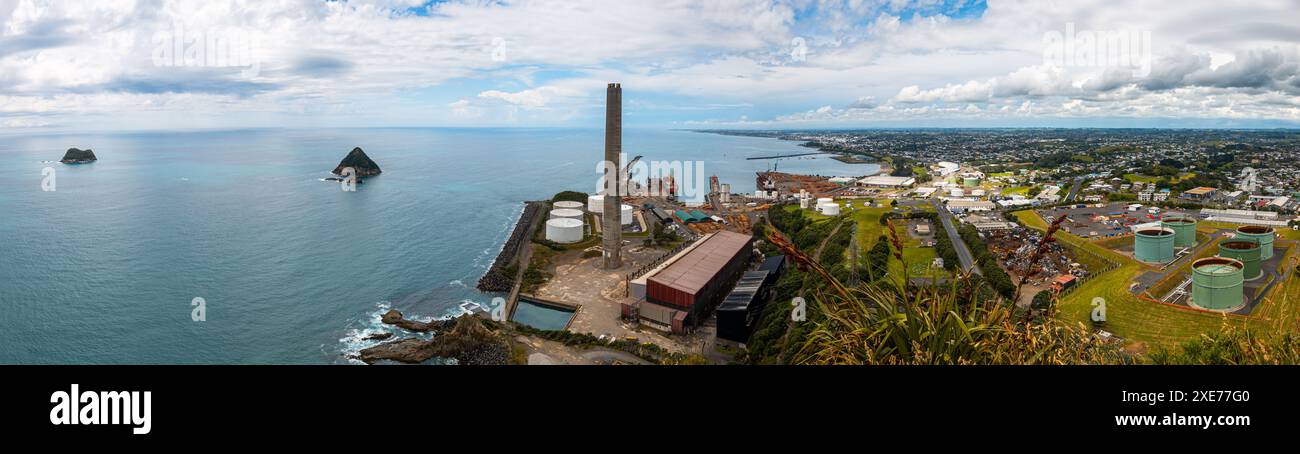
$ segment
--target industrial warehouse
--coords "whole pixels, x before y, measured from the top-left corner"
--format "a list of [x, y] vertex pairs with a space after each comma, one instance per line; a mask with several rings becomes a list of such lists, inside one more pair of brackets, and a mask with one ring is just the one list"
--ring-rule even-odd
[[635, 300], [624, 304], [623, 315], [627, 318], [681, 334], [710, 314], [726, 296], [749, 263], [752, 253], [752, 236], [727, 231], [711, 234], [630, 283], [630, 292]]

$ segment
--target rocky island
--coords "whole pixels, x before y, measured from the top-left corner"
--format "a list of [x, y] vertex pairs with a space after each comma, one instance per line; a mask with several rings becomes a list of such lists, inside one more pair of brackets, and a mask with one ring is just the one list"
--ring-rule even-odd
[[383, 172], [376, 163], [360, 148], [356, 147], [348, 153], [333, 171], [335, 175], [343, 176], [343, 170], [348, 167], [352, 167], [355, 171], [357, 177], [367, 177], [379, 175]]
[[60, 162], [67, 164], [89, 163], [98, 160], [91, 149], [82, 150], [77, 148], [69, 148], [63, 157]]

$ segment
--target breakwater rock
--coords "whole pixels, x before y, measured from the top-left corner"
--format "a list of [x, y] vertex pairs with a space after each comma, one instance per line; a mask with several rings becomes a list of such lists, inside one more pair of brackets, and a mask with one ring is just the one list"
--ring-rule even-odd
[[[510, 272], [511, 265], [515, 263], [522, 247], [527, 247], [536, 220], [543, 216], [549, 204], [545, 202], [528, 202], [520, 216], [510, 236], [490, 268], [480, 279], [477, 284], [477, 289], [486, 292], [509, 292], [514, 283], [514, 274]], [[520, 264], [517, 266], [526, 266], [526, 264]]]
[[402, 313], [396, 310], [389, 310], [381, 316], [381, 322], [385, 324], [396, 326], [409, 331], [416, 332], [433, 332], [440, 331], [452, 324], [453, 320], [435, 320], [428, 322], [422, 322], [405, 319]]

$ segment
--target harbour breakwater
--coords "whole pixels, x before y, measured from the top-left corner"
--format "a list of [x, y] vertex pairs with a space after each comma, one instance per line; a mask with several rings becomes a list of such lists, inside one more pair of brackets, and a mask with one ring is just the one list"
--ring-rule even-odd
[[488, 271], [481, 277], [477, 284], [477, 289], [484, 292], [510, 292], [514, 282], [515, 276], [509, 269], [511, 265], [516, 263], [522, 249], [529, 242], [529, 238], [536, 225], [536, 221], [544, 215], [549, 202], [527, 202], [512, 232]]
[[819, 152], [813, 152], [811, 153], [800, 153], [786, 154], [766, 156], [748, 157], [747, 156], [746, 160], [762, 160], [777, 159], [798, 157], [819, 155], [824, 154]]

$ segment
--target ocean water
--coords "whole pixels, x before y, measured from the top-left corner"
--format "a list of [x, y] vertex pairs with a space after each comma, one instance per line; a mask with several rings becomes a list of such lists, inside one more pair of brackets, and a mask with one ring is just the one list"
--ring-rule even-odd
[[[348, 363], [347, 354], [374, 343], [363, 337], [383, 329], [378, 316], [390, 308], [424, 319], [457, 315], [463, 302], [487, 303], [493, 297], [472, 288], [499, 250], [526, 200], [545, 199], [562, 190], [594, 191], [603, 143], [603, 130], [530, 129], [331, 129], [0, 136], [0, 159], [11, 171], [0, 187], [0, 364], [303, 364]], [[624, 150], [649, 160], [701, 160], [707, 174], [716, 174], [736, 192], [754, 191], [754, 173], [774, 163], [745, 157], [811, 151], [792, 142], [669, 130], [626, 130]], [[323, 179], [352, 147], [361, 146], [385, 171], [350, 193]], [[873, 174], [875, 165], [847, 165], [821, 156], [780, 160], [780, 170], [827, 175]], [[100, 161], [80, 166], [56, 163], [68, 147], [93, 148]], [[206, 322], [191, 321], [193, 299], [206, 301]], [[54, 191], [42, 191], [45, 168], [54, 169]]]

